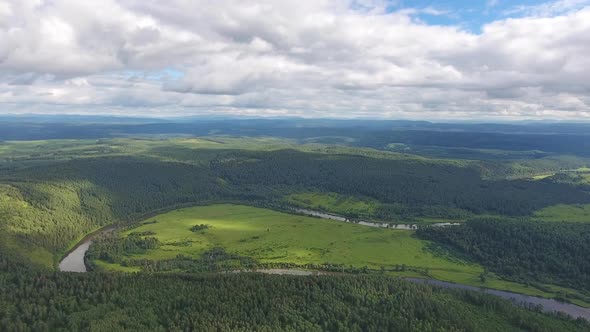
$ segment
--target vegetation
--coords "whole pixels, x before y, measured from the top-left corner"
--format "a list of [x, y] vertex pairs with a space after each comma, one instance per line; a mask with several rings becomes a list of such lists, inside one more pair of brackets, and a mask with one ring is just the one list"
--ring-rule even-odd
[[[179, 258], [183, 260], [187, 257], [202, 257], [207, 252], [219, 247], [228, 253], [251, 258], [259, 265], [288, 266], [317, 266], [345, 268], [351, 266], [357, 268], [400, 270], [402, 265], [406, 271], [427, 271], [434, 276], [450, 278], [454, 275], [478, 275], [483, 270], [475, 265], [462, 263], [435, 256], [425, 251], [426, 243], [413, 237], [411, 232], [398, 230], [374, 228], [328, 220], [282, 213], [260, 208], [227, 204], [195, 207], [176, 210], [154, 217], [159, 222], [150, 224], [151, 219], [114, 240], [118, 236], [108, 236], [93, 245], [89, 257], [93, 258], [110, 257], [113, 250], [119, 261], [107, 260], [133, 267], [133, 262], [143, 265], [147, 264], [146, 260], [154, 261]], [[161, 245], [141, 252], [135, 251], [136, 246], [126, 246], [132, 250], [122, 252], [127, 256], [118, 255], [128, 241], [134, 243], [137, 232], [155, 233], [143, 239], [156, 238]], [[192, 232], [190, 224], [209, 225], [206, 232]], [[232, 268], [241, 268], [238, 264]], [[105, 250], [105, 246], [113, 249]], [[119, 245], [112, 245], [113, 241]]]
[[[192, 165], [160, 162], [152, 160], [127, 158], [84, 159], [50, 165], [14, 170], [0, 188], [0, 215], [4, 215], [2, 222], [9, 235], [23, 246], [36, 248], [51, 253], [62, 252], [82, 235], [108, 224], [118, 221], [133, 220], [155, 210], [175, 205], [209, 200], [222, 190], [213, 177], [204, 169]], [[44, 260], [44, 265], [51, 266], [56, 262]]]
[[[349, 135], [341, 128], [253, 128], [198, 124], [181, 127], [193, 135], [211, 132], [261, 134], [254, 138], [212, 136], [199, 138], [113, 138], [105, 131], [142, 132], [134, 126], [56, 126], [56, 137], [86, 137], [92, 140], [64, 140], [0, 142], [0, 330], [203, 330], [430, 330], [434, 331], [523, 330], [588, 330], [587, 324], [516, 308], [506, 302], [480, 294], [439, 290], [406, 283], [385, 275], [420, 276], [554, 297], [556, 284], [580, 290], [575, 301], [586, 301], [588, 266], [579, 263], [588, 252], [586, 224], [546, 223], [541, 220], [584, 220], [586, 205], [590, 204], [589, 188], [579, 181], [552, 176], [536, 181], [521, 179], [545, 172], [557, 173], [586, 165], [580, 150], [565, 146], [571, 137], [563, 135], [545, 151], [535, 151], [538, 143], [528, 139], [508, 153], [510, 160], [503, 160], [497, 147], [516, 138], [485, 134], [480, 143], [464, 149], [480, 150], [484, 160], [457, 160], [453, 147], [470, 134], [422, 134], [378, 128]], [[406, 231], [373, 228], [276, 212], [265, 208], [285, 210], [294, 206], [308, 207], [358, 218], [416, 222], [426, 219], [461, 220], [486, 215], [512, 217], [531, 216], [537, 221], [524, 226], [513, 220], [496, 225], [494, 220], [461, 226], [420, 231], [421, 239]], [[87, 258], [95, 272], [84, 275], [52, 273], [60, 256], [88, 233], [117, 222], [123, 233], [108, 233], [96, 238]], [[322, 268], [339, 274], [313, 277], [210, 274], [214, 272], [261, 267]], [[412, 147], [422, 146], [421, 156], [381, 151], [397, 141]], [[169, 133], [167, 125], [141, 125], [152, 134]], [[11, 127], [2, 137], [20, 137], [24, 134]], [[106, 271], [142, 272], [133, 275], [97, 272]], [[39, 138], [53, 135], [39, 126]], [[436, 138], [442, 146], [424, 148]], [[572, 150], [578, 157], [555, 155]], [[530, 287], [497, 278], [505, 279], [536, 286]]]
[[[145, 220], [136, 228], [127, 230], [120, 235], [110, 233], [96, 239], [87, 256], [89, 262], [95, 269], [113, 271], [177, 272], [215, 272], [245, 269], [276, 268], [315, 269], [343, 273], [372, 273], [402, 276], [416, 276], [439, 279], [477, 286], [507, 290], [543, 297], [563, 297], [561, 293], [578, 294], [575, 290], [562, 288], [538, 283], [533, 287], [502, 280], [475, 263], [470, 263], [441, 251], [429, 252], [430, 244], [413, 236], [411, 231], [376, 228], [328, 220], [281, 213], [269, 210], [245, 206], [227, 205], [212, 205], [177, 210]], [[137, 250], [137, 246], [125, 245], [131, 240], [135, 241], [136, 234], [146, 234], [145, 239], [156, 238], [158, 246], [148, 250]], [[204, 232], [190, 232], [189, 224], [208, 224], [211, 228]], [[570, 296], [570, 300], [582, 305], [588, 305], [589, 299]], [[485, 273], [485, 281], [480, 277]]]
[[590, 223], [590, 204], [565, 205], [561, 204], [542, 209], [538, 211], [534, 214], [535, 219], [543, 221], [566, 222], [571, 222]]
[[515, 307], [507, 301], [481, 294], [437, 289], [380, 276], [330, 276], [308, 277], [273, 276], [255, 274], [219, 275], [156, 275], [138, 274], [130, 275], [91, 273], [82, 275], [58, 273], [50, 274], [22, 273], [10, 278], [0, 277], [0, 331], [118, 331], [122, 330], [145, 331], [177, 331], [200, 330], [243, 331], [319, 331], [326, 330], [379, 331], [584, 331], [590, 328], [587, 322], [569, 320]]
[[102, 234], [93, 241], [91, 254], [88, 257], [102, 260], [109, 263], [121, 262], [123, 255], [138, 254], [144, 253], [150, 249], [157, 249], [162, 246], [157, 237], [147, 236], [142, 236], [137, 234], [144, 233], [150, 233], [148, 232], [130, 233], [126, 238], [119, 238], [110, 236], [110, 233]]
[[[165, 135], [180, 135], [203, 136], [212, 134], [239, 137], [279, 137], [304, 142], [345, 145], [385, 149], [394, 144], [409, 146], [414, 150], [433, 149], [439, 154], [442, 149], [450, 158], [466, 158], [465, 153], [456, 150], [463, 149], [469, 151], [497, 151], [519, 153], [527, 156], [521, 159], [534, 159], [552, 154], [588, 156], [590, 143], [589, 128], [588, 124], [545, 124], [525, 125], [503, 124], [439, 124], [422, 121], [347, 121], [294, 119], [276, 120], [203, 120], [174, 123], [152, 119], [118, 123], [106, 122], [94, 123], [75, 118], [75, 125], [66, 122], [72, 119], [30, 119], [20, 118], [16, 121], [0, 119], [0, 140], [87, 139], [99, 139], [126, 136], [150, 135], [151, 137]], [[487, 153], [476, 158], [485, 160]]]
[[265, 152], [247, 151], [229, 158], [213, 160], [210, 165], [213, 172], [235, 186], [257, 192], [264, 192], [272, 188], [292, 188], [314, 188], [345, 195], [370, 198], [388, 205], [389, 218], [430, 217], [463, 217], [467, 214], [473, 213], [477, 214], [488, 213], [516, 216], [528, 215], [541, 208], [560, 203], [584, 203], [590, 200], [590, 195], [570, 186], [563, 184], [521, 180], [483, 181], [478, 172], [470, 168], [446, 162], [438, 162], [431, 160], [389, 160], [347, 155], [335, 155], [312, 154], [289, 150]]
[[587, 258], [590, 254], [590, 224], [582, 223], [559, 223], [521, 220], [502, 220], [488, 219], [473, 219], [462, 225], [451, 228], [437, 228], [433, 227], [420, 229], [416, 232], [420, 237], [431, 240], [446, 246], [460, 255], [468, 257], [480, 263], [488, 269], [509, 279], [523, 283], [551, 283], [586, 291], [590, 291], [590, 263]]
[[590, 171], [586, 168], [579, 169], [573, 170], [566, 172], [560, 172], [547, 177], [543, 179], [549, 182], [569, 184], [570, 185], [579, 187], [586, 190], [590, 190]]
[[[528, 215], [540, 209], [558, 204], [590, 204], [590, 194], [568, 184], [547, 181], [503, 180], [483, 180], [478, 169], [470, 162], [430, 159], [349, 147], [332, 147], [314, 144], [298, 145], [285, 139], [267, 138], [243, 139], [223, 138], [181, 139], [169, 140], [153, 139], [104, 139], [89, 141], [51, 141], [2, 143], [0, 153], [0, 215], [7, 216], [0, 220], [13, 246], [33, 260], [48, 267], [55, 265], [58, 257], [85, 234], [112, 222], [138, 220], [155, 211], [188, 205], [219, 201], [245, 202], [250, 204], [283, 208], [296, 203], [318, 205], [315, 200], [329, 211], [388, 221], [414, 221], [426, 218], [462, 220], [477, 214]], [[344, 209], [353, 202], [352, 208]]]
[[[209, 228], [209, 225], [203, 224], [198, 224], [200, 225], [195, 225], [190, 228], [191, 231], [194, 232], [199, 232], [205, 230]], [[151, 231], [146, 231], [149, 232]]]
[[372, 199], [361, 199], [351, 196], [346, 196], [335, 193], [323, 193], [314, 192], [310, 193], [300, 193], [288, 195], [286, 200], [293, 205], [315, 210], [330, 212], [345, 216], [352, 218], [370, 218], [375, 216], [376, 209], [380, 206], [379, 202]]

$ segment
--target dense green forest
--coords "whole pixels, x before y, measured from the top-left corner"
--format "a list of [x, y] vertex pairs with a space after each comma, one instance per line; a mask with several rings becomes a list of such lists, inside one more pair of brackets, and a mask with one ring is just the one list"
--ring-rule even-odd
[[590, 195], [564, 184], [518, 180], [486, 181], [474, 170], [449, 163], [424, 160], [392, 160], [342, 155], [320, 155], [288, 150], [268, 152], [244, 152], [222, 160], [211, 160], [211, 168], [218, 176], [239, 187], [263, 192], [267, 188], [313, 188], [350, 195], [368, 196], [386, 204], [378, 213], [390, 217], [405, 217], [414, 215], [443, 217], [452, 216], [461, 210], [476, 214], [489, 213], [513, 216], [527, 215], [540, 208], [559, 203], [585, 203], [589, 201]]
[[[515, 307], [505, 300], [471, 292], [442, 290], [381, 276], [325, 276], [313, 277], [273, 276], [253, 274], [229, 275], [156, 275], [142, 274], [130, 275], [93, 273], [85, 274], [42, 274], [22, 272], [10, 275], [0, 274], [0, 331], [176, 331], [199, 330], [236, 331], [508, 331], [584, 331], [590, 328], [587, 322], [566, 320]], [[7, 269], [6, 263], [0, 259], [2, 271]]]
[[460, 255], [465, 255], [480, 263], [492, 271], [512, 280], [524, 283], [535, 282], [539, 283], [558, 284], [568, 287], [590, 291], [590, 230], [590, 223], [564, 223], [518, 220], [501, 220], [489, 218], [472, 219], [460, 226], [450, 228], [438, 227], [422, 228], [417, 231], [417, 235], [443, 245]]
[[[0, 187], [0, 209], [5, 216], [3, 226], [27, 243], [41, 246], [53, 252], [64, 249], [70, 242], [85, 233], [104, 225], [118, 221], [128, 221], [148, 212], [174, 205], [204, 201], [216, 197], [221, 190], [207, 170], [196, 166], [178, 163], [164, 163], [152, 160], [140, 160], [125, 158], [87, 159], [21, 170], [9, 175], [10, 179]], [[231, 198], [230, 194], [223, 197]]]

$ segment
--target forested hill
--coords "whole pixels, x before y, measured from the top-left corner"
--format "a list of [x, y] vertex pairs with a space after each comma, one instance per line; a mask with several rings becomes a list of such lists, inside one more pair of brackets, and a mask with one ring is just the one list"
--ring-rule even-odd
[[39, 274], [21, 273], [8, 277], [0, 271], [0, 331], [188, 331], [203, 330], [230, 331], [500, 331], [587, 331], [590, 327], [587, 322], [554, 317], [516, 307], [504, 300], [483, 294], [436, 289], [383, 276], [330, 276], [308, 277], [272, 276], [255, 274], [215, 275], [83, 274]]
[[563, 223], [517, 220], [502, 220], [486, 218], [470, 220], [463, 225], [452, 228], [426, 228], [418, 230], [417, 234], [422, 237], [436, 242], [450, 248], [452, 253], [469, 256], [475, 261], [480, 262], [490, 270], [513, 280], [523, 283], [532, 283], [559, 284], [563, 286], [590, 291], [590, 262], [588, 258], [590, 251], [590, 223]]
[[211, 161], [211, 167], [214, 172], [227, 181], [241, 187], [257, 188], [288, 187], [315, 187], [324, 190], [353, 195], [362, 195], [374, 198], [384, 203], [389, 203], [392, 210], [400, 213], [419, 214], [429, 207], [435, 207], [441, 216], [461, 210], [473, 213], [493, 213], [507, 215], [526, 215], [541, 207], [555, 204], [557, 200], [572, 203], [588, 203], [589, 195], [570, 186], [546, 182], [520, 181], [485, 181], [473, 170], [447, 163], [436, 163], [420, 160], [394, 160], [378, 159], [355, 156], [329, 156], [309, 154], [293, 151], [277, 151], [267, 153], [247, 152], [233, 158]]
[[178, 119], [174, 120], [115, 118], [67, 118], [33, 117], [0, 118], [0, 140], [84, 139], [91, 139], [145, 135], [179, 135], [204, 136], [213, 134], [222, 135], [257, 137], [267, 136], [295, 139], [301, 142], [310, 142], [333, 143], [381, 149], [386, 149], [392, 144], [402, 144], [419, 151], [425, 146], [433, 146], [449, 148], [490, 149], [513, 151], [533, 151], [540, 153], [569, 154], [583, 156], [590, 156], [590, 124], [563, 123], [559, 124], [545, 123], [529, 124], [525, 123], [511, 124], [460, 124], [432, 123], [421, 121], [364, 121], [285, 119], [281, 120], [245, 119]]

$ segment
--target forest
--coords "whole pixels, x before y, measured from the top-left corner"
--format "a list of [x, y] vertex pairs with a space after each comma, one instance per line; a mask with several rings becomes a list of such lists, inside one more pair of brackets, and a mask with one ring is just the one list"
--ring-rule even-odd
[[489, 213], [512, 216], [527, 215], [542, 207], [561, 203], [570, 204], [590, 202], [589, 195], [570, 186], [554, 183], [521, 180], [505, 181], [486, 181], [474, 170], [458, 166], [448, 162], [436, 162], [425, 160], [392, 160], [340, 155], [328, 156], [309, 154], [287, 150], [263, 153], [247, 152], [220, 160], [212, 160], [210, 164], [213, 172], [227, 181], [241, 188], [250, 188], [253, 192], [275, 187], [317, 189], [345, 194], [370, 197], [388, 205], [394, 216], [399, 215], [406, 216], [431, 214], [440, 217], [445, 217], [458, 209], [476, 214]]
[[[382, 276], [356, 276], [350, 275], [307, 277], [248, 274], [230, 275], [208, 274], [191, 275], [185, 274], [136, 274], [132, 275], [92, 273], [81, 274], [19, 272], [10, 275], [0, 274], [0, 331], [177, 331], [200, 330], [237, 331], [514, 331], [584, 331], [590, 328], [589, 322], [568, 320], [563, 317], [545, 315], [532, 310], [514, 307], [509, 301], [473, 292], [443, 290]], [[3, 262], [2, 272], [8, 267]]]
[[147, 135], [179, 135], [206, 136], [214, 132], [218, 135], [260, 137], [280, 137], [298, 140], [301, 144], [308, 141], [384, 149], [391, 143], [402, 144], [412, 147], [420, 148], [436, 146], [442, 148], [490, 149], [516, 151], [533, 151], [539, 154], [553, 153], [567, 155], [589, 156], [590, 146], [589, 125], [585, 123], [492, 124], [446, 123], [433, 123], [425, 121], [397, 121], [302, 119], [180, 119], [176, 121], [166, 121], [155, 119], [145, 119], [121, 118], [117, 119], [85, 117], [33, 117], [22, 117], [17, 121], [13, 118], [0, 118], [0, 140], [84, 139], [92, 139]]
[[417, 236], [431, 240], [446, 247], [453, 252], [459, 255], [465, 255], [487, 267], [490, 271], [522, 283], [552, 283], [583, 290], [590, 291], [590, 261], [586, 258], [590, 257], [590, 223], [564, 223], [523, 220], [504, 220], [493, 218], [476, 218], [456, 227], [451, 228], [433, 227], [418, 229]]

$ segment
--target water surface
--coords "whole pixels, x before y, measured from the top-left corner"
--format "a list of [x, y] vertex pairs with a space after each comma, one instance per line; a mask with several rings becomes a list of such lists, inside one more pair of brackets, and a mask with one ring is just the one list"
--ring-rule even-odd
[[86, 266], [84, 262], [84, 258], [85, 254], [89, 248], [92, 243], [92, 239], [87, 239], [80, 244], [72, 251], [60, 262], [59, 266], [59, 270], [63, 272], [87, 272]]
[[[305, 215], [334, 220], [342, 222], [352, 223], [368, 227], [385, 228], [404, 230], [414, 230], [418, 229], [419, 225], [417, 224], [403, 224], [383, 223], [369, 222], [365, 221], [353, 220], [340, 216], [323, 212], [299, 208], [295, 208], [294, 211]], [[442, 223], [436, 223], [428, 224], [431, 226], [439, 227], [460, 225], [460, 223], [455, 223], [446, 222]]]
[[542, 311], [550, 313], [558, 312], [565, 313], [575, 318], [583, 318], [590, 321], [590, 309], [581, 307], [573, 304], [561, 302], [555, 300], [504, 291], [484, 288], [435, 280], [431, 279], [413, 278], [404, 278], [404, 279], [412, 282], [454, 289], [462, 289], [481, 292], [501, 297], [509, 300], [518, 305], [531, 306], [542, 306]]

